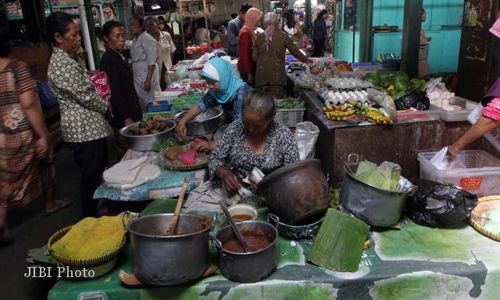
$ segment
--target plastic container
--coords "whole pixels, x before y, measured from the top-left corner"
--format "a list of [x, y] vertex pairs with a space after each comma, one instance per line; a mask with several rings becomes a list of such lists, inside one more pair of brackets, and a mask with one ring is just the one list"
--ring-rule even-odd
[[481, 150], [466, 150], [460, 152], [456, 159], [459, 165], [463, 165], [463, 167], [458, 167], [441, 170], [437, 169], [431, 164], [430, 159], [438, 152], [424, 152], [418, 153], [418, 160], [420, 164], [420, 178], [431, 180], [441, 183], [449, 183], [458, 186], [479, 196], [488, 195], [496, 195], [500, 194], [500, 160], [486, 152]]
[[420, 122], [438, 120], [440, 119], [441, 109], [438, 107], [431, 104], [429, 110], [425, 110], [421, 111], [417, 110], [413, 111], [409, 110], [401, 111], [397, 111], [397, 123], [416, 122]]
[[290, 127], [296, 127], [296, 124], [303, 121], [303, 117], [305, 109], [306, 108], [298, 108], [296, 109], [278, 109], [274, 118], [274, 120], [283, 123], [285, 126]]
[[162, 112], [169, 111], [171, 107], [170, 102], [168, 101], [153, 101], [148, 103], [147, 103], [145, 107], [145, 111], [149, 113], [150, 112]]
[[463, 108], [462, 110], [450, 111], [445, 110], [440, 107], [441, 112], [440, 115], [441, 119], [448, 122], [467, 121], [468, 116], [478, 105], [478, 103], [472, 101], [461, 97], [455, 97], [451, 99], [449, 104], [459, 106]]
[[499, 151], [500, 151], [500, 127], [497, 126], [497, 127], [492, 130], [487, 134], [484, 135], [485, 138]]

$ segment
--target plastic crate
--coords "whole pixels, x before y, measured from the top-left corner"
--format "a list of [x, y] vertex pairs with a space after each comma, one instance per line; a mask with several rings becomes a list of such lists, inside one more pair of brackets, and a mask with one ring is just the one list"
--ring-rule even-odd
[[478, 103], [472, 101], [461, 97], [455, 97], [448, 103], [452, 105], [457, 105], [463, 108], [462, 110], [452, 111], [448, 111], [441, 108], [441, 114], [440, 112], [441, 119], [448, 122], [467, 121], [468, 116], [478, 105]]
[[500, 126], [498, 126], [492, 130], [487, 134], [484, 135], [485, 138], [499, 151], [500, 151]]
[[286, 126], [289, 127], [296, 127], [296, 124], [303, 121], [303, 117], [305, 109], [306, 108], [299, 108], [297, 109], [278, 109], [274, 118], [274, 120], [282, 123]]
[[145, 106], [145, 111], [148, 112], [161, 112], [170, 111], [171, 106], [169, 101], [154, 101], [147, 103]]
[[459, 153], [456, 160], [462, 166], [449, 168], [450, 169], [440, 170], [434, 167], [430, 161], [437, 152], [424, 152], [418, 153], [418, 160], [420, 164], [420, 178], [435, 181], [441, 183], [448, 183], [453, 184], [480, 196], [487, 195], [496, 195], [500, 194], [500, 160], [486, 152], [481, 150], [466, 150]]

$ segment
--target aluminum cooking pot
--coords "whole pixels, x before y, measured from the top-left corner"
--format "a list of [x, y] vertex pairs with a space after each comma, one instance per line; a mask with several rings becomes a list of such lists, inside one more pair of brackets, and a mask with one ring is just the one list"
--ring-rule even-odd
[[278, 216], [272, 213], [268, 213], [268, 222], [277, 228], [280, 235], [286, 237], [297, 240], [304, 239], [309, 239], [313, 237], [319, 230], [324, 218], [322, 218], [310, 224], [302, 225], [291, 225], [281, 222]]
[[127, 230], [130, 234], [132, 250], [132, 266], [134, 275], [144, 284], [159, 285], [174, 285], [183, 283], [202, 276], [208, 265], [209, 255], [208, 251], [209, 234], [213, 221], [205, 217], [199, 216], [180, 214], [177, 228], [178, 236], [167, 235], [173, 214], [157, 214], [139, 218], [128, 223]]
[[[339, 194], [339, 202], [342, 208], [345, 209], [368, 224], [374, 226], [385, 227], [393, 225], [398, 222], [406, 205], [407, 198], [416, 191], [416, 187], [407, 182], [411, 187], [405, 192], [398, 192], [381, 189], [364, 182], [356, 177], [354, 172], [356, 172], [358, 160], [357, 154], [350, 154], [347, 161], [344, 165], [344, 169], [345, 173]], [[355, 157], [355, 162], [351, 161], [351, 157]], [[408, 181], [403, 176], [401, 180]]]
[[[223, 113], [222, 107], [216, 107], [214, 108], [210, 108], [203, 112], [199, 114], [193, 119], [186, 124], [187, 130], [186, 135], [190, 137], [203, 136], [214, 133], [220, 125], [220, 118]], [[177, 121], [180, 121], [187, 111], [179, 112], [175, 117]]]
[[276, 214], [282, 222], [292, 225], [308, 224], [321, 218], [325, 213], [328, 207], [329, 201], [329, 196], [328, 185], [320, 167], [320, 161], [316, 159], [306, 160], [293, 163], [279, 169], [264, 177], [258, 186], [258, 190], [264, 197], [270, 212]]
[[247, 221], [235, 224], [240, 231], [250, 230], [261, 231], [265, 232], [270, 242], [265, 248], [252, 252], [241, 252], [243, 253], [229, 251], [223, 248], [223, 244], [230, 239], [235, 239], [234, 232], [230, 226], [224, 227], [217, 232], [214, 240], [214, 246], [217, 250], [219, 254], [219, 268], [224, 277], [237, 282], [255, 282], [263, 279], [271, 275], [277, 267], [278, 261], [278, 252], [275, 245], [278, 235], [276, 228], [270, 224], [262, 221]]
[[174, 130], [177, 124], [174, 120], [160, 120], [168, 124], [167, 128], [163, 131], [157, 133], [145, 135], [136, 135], [129, 133], [129, 128], [134, 128], [138, 126], [140, 122], [136, 122], [128, 125], [124, 127], [119, 131], [121, 135], [125, 138], [127, 144], [130, 149], [136, 151], [153, 151], [153, 146], [157, 143], [162, 143], [168, 140], [168, 138], [172, 136]]

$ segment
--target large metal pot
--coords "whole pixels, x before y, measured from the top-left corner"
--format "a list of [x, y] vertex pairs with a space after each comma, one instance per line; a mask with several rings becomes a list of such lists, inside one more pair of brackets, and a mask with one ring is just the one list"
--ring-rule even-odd
[[[193, 119], [186, 124], [187, 130], [186, 135], [190, 137], [203, 136], [214, 133], [220, 125], [220, 117], [222, 116], [223, 112], [222, 108], [218, 107], [210, 108], [203, 112], [199, 114]], [[176, 120], [180, 121], [187, 112], [188, 111], [184, 111], [176, 114]]]
[[177, 227], [178, 236], [167, 235], [173, 214], [157, 214], [139, 218], [127, 224], [127, 229], [130, 234], [132, 250], [132, 266], [134, 275], [144, 284], [161, 285], [174, 285], [186, 282], [201, 276], [207, 267], [209, 257], [208, 250], [209, 232], [211, 228], [212, 221], [205, 217], [181, 214]]
[[394, 192], [381, 189], [364, 182], [355, 177], [348, 168], [344, 166], [345, 173], [339, 195], [339, 201], [342, 207], [360, 219], [370, 225], [384, 227], [393, 225], [398, 222], [406, 205], [406, 201], [409, 195], [416, 191], [412, 189], [407, 192]]
[[324, 215], [328, 207], [329, 195], [327, 182], [320, 168], [320, 161], [315, 159], [296, 162], [281, 168], [264, 177], [264, 179], [259, 183], [258, 190], [264, 197], [270, 212], [278, 215], [281, 221], [291, 225], [306, 224], [319, 219]]
[[157, 133], [145, 135], [136, 135], [129, 133], [129, 128], [136, 128], [140, 122], [136, 122], [128, 125], [122, 128], [119, 132], [125, 139], [129, 148], [135, 151], [149, 151], [153, 150], [153, 146], [157, 143], [161, 143], [165, 142], [168, 138], [172, 136], [173, 131], [178, 123], [172, 120], [161, 120], [169, 124], [166, 130]]
[[251, 252], [234, 252], [224, 249], [224, 246], [227, 241], [236, 238], [230, 226], [224, 227], [218, 231], [214, 240], [214, 245], [219, 254], [219, 268], [224, 277], [237, 282], [255, 282], [263, 279], [271, 275], [277, 267], [278, 261], [278, 252], [275, 246], [278, 235], [276, 228], [270, 224], [262, 221], [248, 221], [235, 224], [244, 236], [246, 231], [261, 231], [265, 233], [268, 238], [269, 242], [268, 246], [259, 250]]

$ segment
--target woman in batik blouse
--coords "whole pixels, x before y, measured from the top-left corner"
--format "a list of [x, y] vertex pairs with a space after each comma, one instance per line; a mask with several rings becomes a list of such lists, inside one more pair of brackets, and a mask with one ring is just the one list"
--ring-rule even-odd
[[59, 102], [61, 117], [62, 138], [73, 152], [73, 157], [81, 172], [80, 189], [80, 197], [84, 216], [97, 216], [97, 201], [93, 199], [94, 190], [100, 185], [103, 172], [108, 163], [108, 153], [106, 139], [108, 132], [108, 127], [105, 115], [108, 110], [109, 103], [99, 98], [84, 66], [78, 63], [74, 58], [81, 46], [80, 30], [77, 24], [69, 14], [62, 12], [57, 12], [50, 15], [46, 20], [48, 36], [52, 43], [53, 51], [48, 68], [48, 79], [50, 87]]

